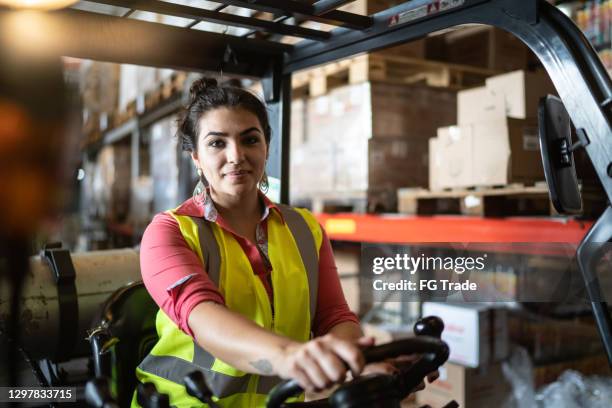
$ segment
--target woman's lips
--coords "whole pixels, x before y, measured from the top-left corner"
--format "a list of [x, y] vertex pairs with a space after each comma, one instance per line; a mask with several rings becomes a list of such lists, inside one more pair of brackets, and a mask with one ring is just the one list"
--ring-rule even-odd
[[227, 177], [232, 180], [241, 180], [247, 176], [250, 172], [245, 170], [240, 170], [238, 171], [234, 171], [226, 173], [225, 174], [224, 176]]

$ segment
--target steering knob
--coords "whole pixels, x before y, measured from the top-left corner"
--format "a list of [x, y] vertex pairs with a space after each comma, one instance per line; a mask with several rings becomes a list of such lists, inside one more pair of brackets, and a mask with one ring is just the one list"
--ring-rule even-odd
[[150, 383], [143, 384], [139, 384], [137, 388], [137, 402], [144, 408], [169, 408], [169, 400], [168, 395], [164, 394], [158, 392], [154, 384]]
[[192, 396], [196, 398], [200, 401], [207, 404], [212, 408], [219, 406], [212, 400], [213, 394], [207, 384], [204, 376], [201, 371], [195, 371], [185, 376], [183, 382], [186, 388], [187, 393]]
[[106, 378], [99, 377], [87, 382], [85, 389], [85, 398], [87, 403], [90, 407], [101, 408], [119, 408], [112, 396], [108, 382]]
[[443, 320], [436, 316], [429, 316], [421, 319], [416, 322], [414, 326], [414, 333], [419, 336], [423, 335], [433, 337], [440, 339], [442, 333], [444, 329], [444, 325]]

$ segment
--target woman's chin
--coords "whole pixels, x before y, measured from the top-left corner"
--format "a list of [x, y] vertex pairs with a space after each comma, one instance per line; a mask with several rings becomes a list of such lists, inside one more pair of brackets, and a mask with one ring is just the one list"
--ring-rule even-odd
[[256, 191], [256, 187], [251, 183], [243, 182], [245, 183], [235, 183], [235, 182], [225, 186], [223, 190], [226, 194], [236, 196], [252, 193]]

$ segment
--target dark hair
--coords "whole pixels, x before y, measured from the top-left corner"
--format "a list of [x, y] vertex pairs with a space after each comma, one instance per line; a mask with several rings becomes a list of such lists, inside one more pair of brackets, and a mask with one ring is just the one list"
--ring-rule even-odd
[[231, 108], [242, 108], [254, 114], [259, 120], [267, 145], [270, 141], [271, 133], [267, 111], [263, 102], [254, 94], [249, 91], [233, 85], [219, 85], [215, 79], [203, 77], [195, 81], [190, 88], [190, 102], [179, 117], [178, 122], [178, 134], [184, 151], [192, 152], [197, 150], [197, 143], [199, 132], [199, 121], [204, 114], [215, 109], [224, 107]]

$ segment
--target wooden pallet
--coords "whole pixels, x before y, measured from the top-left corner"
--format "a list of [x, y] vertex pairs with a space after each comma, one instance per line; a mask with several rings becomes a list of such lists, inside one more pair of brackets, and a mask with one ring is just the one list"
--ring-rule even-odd
[[362, 82], [370, 80], [408, 85], [415, 84], [422, 84], [434, 87], [440, 87], [458, 90], [484, 84], [486, 78], [500, 73], [496, 71], [482, 68], [431, 61], [416, 58], [396, 56], [383, 53], [373, 53], [375, 54], [362, 55], [329, 64], [309, 70], [295, 73], [292, 78], [293, 92], [295, 96], [319, 96], [338, 86]]
[[367, 212], [367, 193], [364, 191], [356, 191], [354, 192], [346, 192], [340, 193], [336, 192], [318, 193], [310, 193], [300, 198], [292, 199], [292, 205], [307, 208], [316, 213], [335, 213], [346, 212], [363, 213]]
[[488, 216], [517, 215], [550, 215], [551, 211], [547, 187], [543, 185], [531, 186], [517, 184], [498, 188], [480, 188], [446, 191], [436, 191], [405, 189], [398, 190], [398, 212], [419, 215], [454, 214]]
[[[398, 212], [416, 215], [455, 214], [498, 217], [502, 216], [553, 216], [558, 215], [550, 201], [548, 188], [545, 182], [539, 182], [531, 186], [521, 184], [493, 187], [481, 187], [469, 189], [442, 191], [432, 191], [421, 189], [398, 189]], [[583, 205], [583, 212], [585, 216], [597, 216], [603, 209], [606, 203], [599, 191], [589, 189], [582, 191]]]

